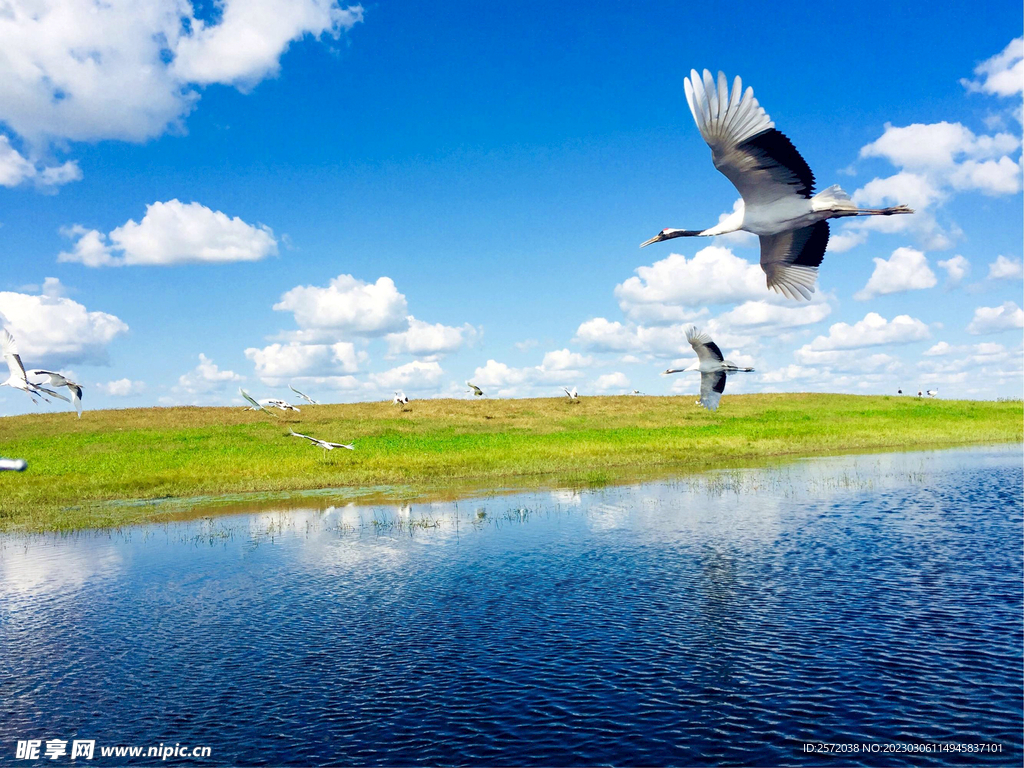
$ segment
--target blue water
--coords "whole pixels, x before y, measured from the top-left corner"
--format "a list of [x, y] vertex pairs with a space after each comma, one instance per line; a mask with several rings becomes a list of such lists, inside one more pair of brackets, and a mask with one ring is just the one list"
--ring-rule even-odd
[[[767, 469], [723, 471], [682, 480], [578, 492], [561, 491], [485, 497], [451, 504], [271, 511], [97, 533], [0, 539], [0, 762], [13, 762], [17, 739], [94, 739], [98, 745], [208, 745], [212, 754], [203, 764], [783, 765], [1022, 764], [1022, 656], [1022, 466], [1020, 446], [1001, 448], [822, 459]], [[804, 743], [901, 744], [997, 744], [1000, 752], [984, 754], [807, 753]]]

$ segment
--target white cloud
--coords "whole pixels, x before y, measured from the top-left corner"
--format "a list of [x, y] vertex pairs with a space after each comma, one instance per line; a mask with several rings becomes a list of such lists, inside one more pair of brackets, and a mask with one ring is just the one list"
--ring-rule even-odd
[[54, 140], [91, 141], [114, 139], [139, 142], [162, 134], [169, 128], [181, 130], [183, 120], [200, 99], [195, 85], [219, 83], [249, 87], [277, 71], [279, 59], [290, 43], [306, 35], [335, 37], [362, 20], [362, 6], [343, 8], [330, 0], [228, 0], [218, 3], [219, 19], [215, 25], [196, 18], [192, 4], [186, 0], [111, 0], [101, 3], [58, 0], [9, 0], [0, 21], [0, 120], [30, 143], [39, 146]]
[[630, 386], [630, 381], [624, 373], [620, 372], [614, 372], [599, 376], [593, 385], [595, 390], [602, 392], [606, 392], [612, 390], [617, 390], [628, 389]]
[[930, 268], [923, 252], [907, 247], [900, 247], [893, 252], [889, 259], [874, 258], [875, 268], [865, 287], [853, 295], [853, 299], [863, 301], [877, 296], [913, 290], [926, 289], [936, 286], [937, 281], [936, 276]]
[[923, 353], [926, 356], [941, 356], [949, 354], [957, 349], [944, 341], [942, 341], [937, 343]]
[[844, 229], [839, 231], [831, 233], [827, 247], [826, 252], [831, 253], [842, 253], [850, 250], [866, 241], [868, 236], [867, 232], [861, 229]]
[[579, 353], [572, 352], [567, 349], [560, 349], [546, 353], [540, 367], [546, 371], [560, 371], [575, 370], [592, 366], [594, 362], [593, 358]]
[[1012, 40], [1003, 51], [984, 61], [975, 68], [974, 73], [977, 77], [973, 80], [965, 78], [959, 81], [969, 92], [979, 92], [1006, 97], [1021, 93], [1024, 83], [1024, 37], [1019, 37]]
[[15, 337], [22, 358], [26, 365], [62, 366], [77, 363], [102, 365], [108, 362], [107, 346], [117, 336], [128, 331], [128, 326], [116, 316], [103, 312], [89, 311], [81, 304], [63, 296], [64, 289], [55, 278], [47, 278], [43, 296], [12, 292], [0, 292], [0, 320]]
[[279, 311], [291, 311], [301, 329], [311, 331], [327, 331], [368, 336], [375, 336], [406, 331], [409, 324], [406, 297], [398, 292], [391, 278], [382, 276], [374, 283], [367, 283], [350, 275], [343, 274], [331, 280], [327, 287], [309, 286], [298, 286], [285, 293], [272, 309]]
[[823, 301], [817, 300], [811, 303], [794, 306], [777, 305], [762, 301], [749, 301], [719, 316], [716, 321], [723, 327], [748, 331], [756, 331], [760, 334], [771, 333], [782, 329], [803, 326], [819, 322], [829, 316], [832, 307]]
[[198, 365], [192, 370], [180, 376], [175, 391], [189, 395], [207, 395], [221, 390], [226, 384], [243, 381], [243, 377], [230, 370], [220, 370], [216, 364], [204, 354], [200, 352]]
[[249, 348], [245, 350], [245, 356], [254, 362], [256, 373], [263, 383], [273, 386], [281, 385], [300, 377], [328, 377], [354, 373], [366, 358], [365, 352], [357, 351], [351, 342], [338, 342], [334, 344], [306, 344], [292, 342], [287, 344], [275, 343], [261, 349]]
[[938, 261], [938, 266], [947, 271], [947, 286], [954, 287], [960, 284], [964, 277], [969, 273], [971, 266], [969, 261], [961, 255], [956, 255], [949, 259]]
[[409, 327], [404, 331], [389, 334], [385, 337], [388, 344], [388, 355], [407, 353], [421, 358], [439, 356], [457, 351], [465, 344], [472, 341], [477, 335], [477, 329], [467, 323], [460, 327], [446, 326], [440, 323], [430, 324], [410, 316], [408, 318]]
[[800, 348], [796, 353], [797, 358], [805, 362], [812, 362], [805, 353], [825, 351], [853, 349], [879, 345], [903, 344], [926, 339], [930, 337], [929, 329], [922, 321], [907, 315], [900, 315], [889, 321], [877, 313], [869, 312], [862, 320], [852, 325], [843, 322], [834, 324], [830, 327], [828, 336], [818, 336], [811, 343]]
[[988, 279], [998, 279], [1019, 280], [1024, 278], [1024, 263], [1020, 260], [1011, 260], [1000, 254], [995, 261], [989, 264]]
[[920, 171], [928, 171], [938, 169], [952, 169], [961, 160], [984, 160], [1002, 157], [1020, 147], [1020, 139], [1009, 133], [978, 136], [961, 124], [944, 122], [929, 124], [918, 123], [898, 128], [886, 122], [882, 137], [860, 149], [860, 157], [883, 157], [895, 166]]
[[1021, 165], [1005, 155], [997, 160], [976, 161], [968, 160], [958, 166], [949, 174], [949, 181], [953, 188], [959, 190], [976, 190], [990, 196], [1015, 194], [1021, 190]]
[[737, 257], [728, 248], [713, 245], [700, 249], [690, 260], [679, 254], [672, 254], [650, 266], [643, 266], [636, 269], [637, 274], [616, 287], [615, 294], [624, 313], [633, 321], [648, 322], [666, 321], [677, 322], [686, 319], [695, 319], [693, 311], [688, 317], [682, 316], [679, 308], [721, 303], [729, 303], [770, 298], [764, 274], [760, 267]]
[[1006, 330], [1024, 328], [1024, 311], [1011, 300], [998, 307], [979, 307], [975, 309], [974, 315], [966, 330], [969, 334], [976, 335], [994, 333]]
[[277, 243], [269, 227], [249, 225], [237, 216], [233, 218], [195, 202], [184, 204], [176, 199], [147, 205], [146, 213], [140, 223], [130, 220], [107, 235], [76, 225], [65, 230], [66, 235], [79, 238], [71, 251], [59, 253], [58, 262], [78, 262], [90, 267], [138, 265], [168, 265], [186, 263], [216, 263], [259, 260], [277, 253]]
[[97, 384], [98, 389], [108, 395], [114, 397], [130, 397], [138, 395], [146, 391], [146, 386], [144, 382], [140, 381], [134, 381], [128, 378], [124, 378], [104, 383]]
[[536, 339], [529, 338], [519, 342], [515, 342], [514, 345], [517, 349], [524, 352], [537, 346], [540, 342]]
[[44, 187], [59, 186], [83, 178], [77, 162], [69, 161], [59, 166], [44, 166], [28, 160], [12, 147], [7, 136], [0, 135], [0, 187], [14, 187], [26, 181], [33, 181], [37, 186]]
[[444, 373], [439, 363], [435, 361], [425, 361], [415, 360], [387, 371], [371, 374], [370, 380], [379, 387], [385, 390], [402, 390], [407, 389], [413, 391], [437, 388]]

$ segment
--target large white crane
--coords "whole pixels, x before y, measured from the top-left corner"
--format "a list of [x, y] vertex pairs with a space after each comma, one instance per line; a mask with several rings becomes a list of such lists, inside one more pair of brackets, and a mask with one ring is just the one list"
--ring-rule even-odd
[[814, 174], [788, 138], [777, 129], [748, 86], [744, 93], [740, 77], [735, 78], [731, 92], [725, 75], [720, 71], [716, 83], [708, 69], [701, 76], [694, 69], [684, 82], [687, 101], [701, 134], [711, 149], [714, 166], [734, 184], [744, 204], [714, 227], [702, 230], [666, 229], [640, 246], [678, 237], [711, 236], [744, 230], [759, 236], [761, 249], [760, 264], [765, 273], [768, 287], [793, 299], [810, 299], [829, 238], [827, 219], [854, 216], [908, 214], [914, 212], [905, 205], [879, 209], [860, 209], [837, 184], [814, 195]]
[[699, 361], [684, 369], [671, 369], [664, 371], [663, 375], [692, 371], [700, 371], [701, 375], [700, 398], [697, 403], [709, 410], [717, 410], [726, 382], [727, 374], [741, 372], [753, 372], [753, 368], [738, 366], [725, 359], [720, 349], [707, 333], [691, 326], [687, 329], [686, 336], [697, 355]]

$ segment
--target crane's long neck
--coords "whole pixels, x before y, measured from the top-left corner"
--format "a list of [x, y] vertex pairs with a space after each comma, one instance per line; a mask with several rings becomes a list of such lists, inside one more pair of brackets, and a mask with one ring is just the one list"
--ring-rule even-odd
[[713, 227], [699, 232], [699, 236], [712, 236], [724, 234], [737, 231], [742, 228], [744, 221], [744, 211], [742, 207], [740, 209], [733, 212]]

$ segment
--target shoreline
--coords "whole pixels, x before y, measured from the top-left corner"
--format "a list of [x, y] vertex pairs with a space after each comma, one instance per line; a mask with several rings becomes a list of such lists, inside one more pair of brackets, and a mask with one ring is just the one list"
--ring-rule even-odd
[[[0, 454], [28, 458], [29, 471], [0, 477], [0, 532], [15, 533], [110, 528], [206, 514], [228, 514], [261, 504], [308, 506], [310, 502], [402, 503], [539, 489], [600, 487], [827, 455], [881, 453], [1021, 442], [1024, 420], [1022, 402], [920, 400], [906, 397], [792, 394], [731, 396], [717, 414], [694, 408], [691, 397], [589, 397], [576, 407], [563, 399], [415, 401], [407, 411], [382, 403], [317, 406], [280, 420], [231, 408], [190, 408], [87, 412], [79, 425], [53, 414], [0, 419]], [[326, 454], [286, 435], [292, 429], [325, 437], [355, 439], [357, 450]]]

